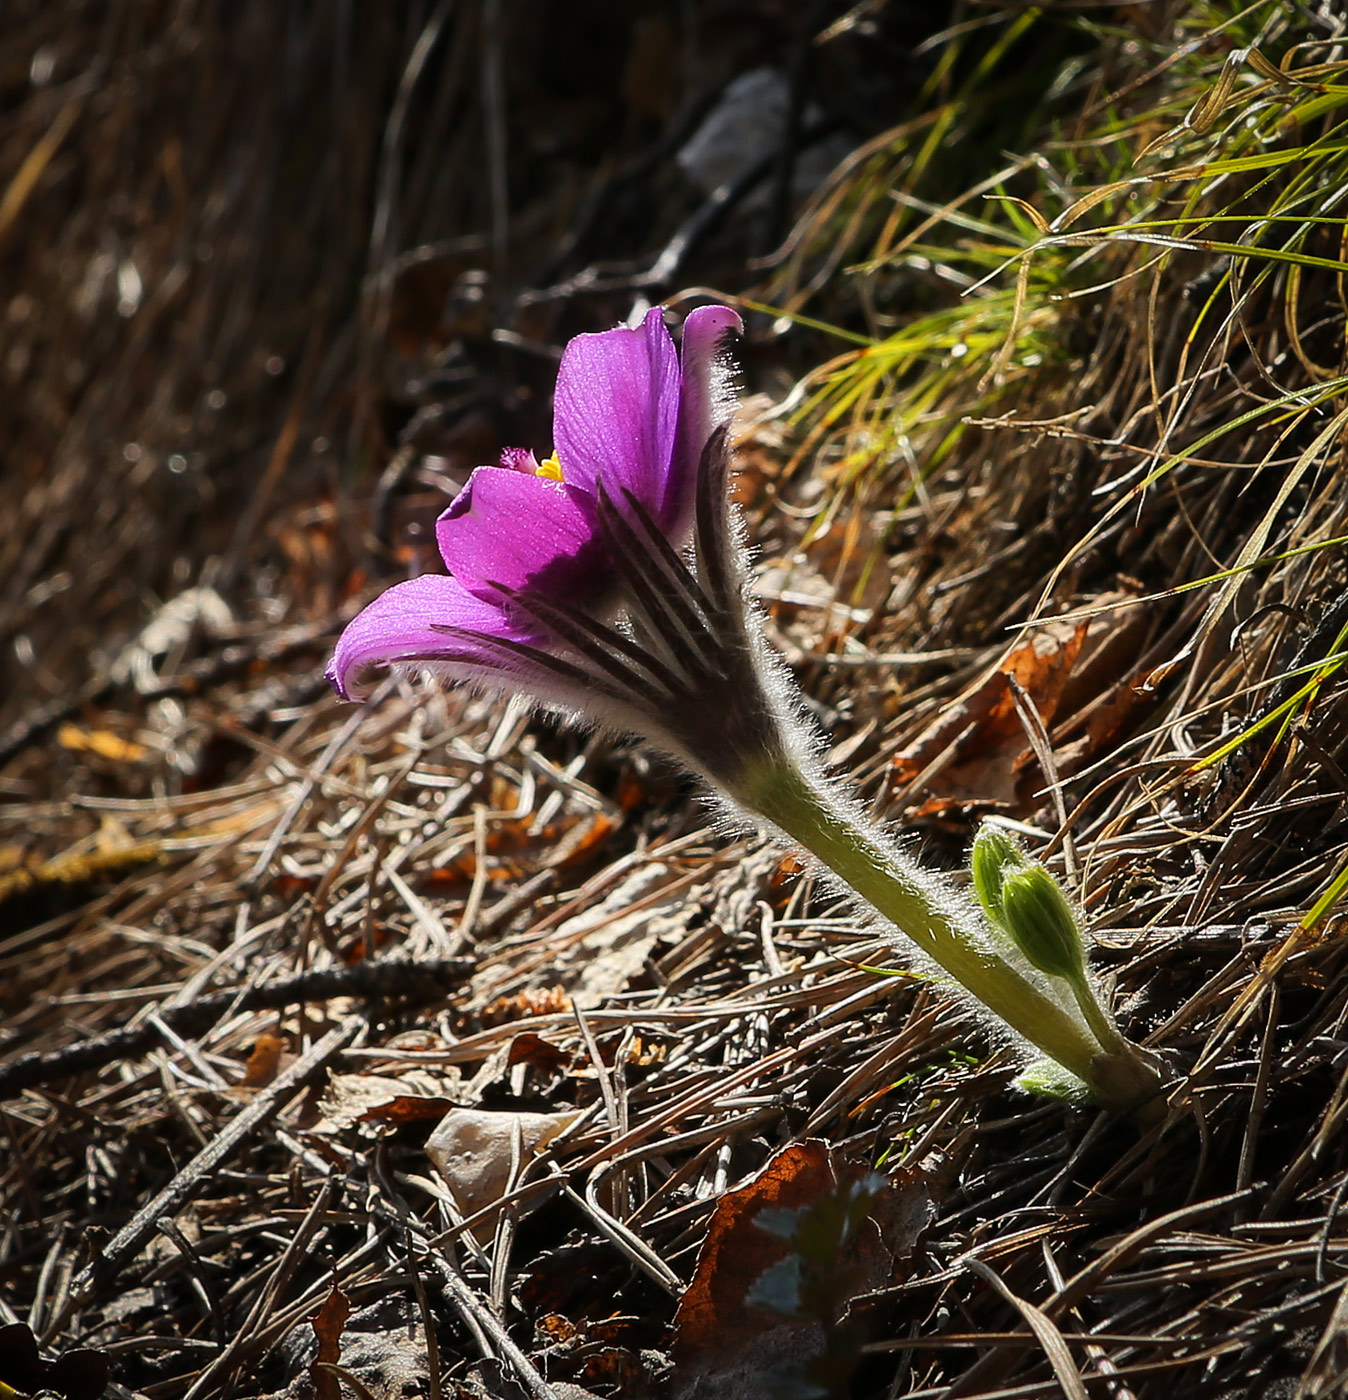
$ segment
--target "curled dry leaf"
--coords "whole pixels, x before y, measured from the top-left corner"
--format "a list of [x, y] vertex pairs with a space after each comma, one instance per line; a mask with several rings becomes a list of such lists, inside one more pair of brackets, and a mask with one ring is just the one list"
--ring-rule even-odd
[[[1088, 761], [1128, 722], [1141, 695], [1134, 672], [1150, 625], [1143, 608], [1115, 608], [1088, 618], [1066, 618], [1037, 626], [1014, 645], [999, 664], [948, 705], [892, 760], [891, 785], [900, 790], [922, 780], [912, 797], [919, 802], [913, 816], [938, 816], [952, 808], [969, 806], [1020, 813], [1031, 811], [1043, 780], [1016, 708], [1009, 679], [1021, 685], [1053, 739], [1059, 771], [1065, 777]], [[1109, 594], [1094, 601], [1102, 608], [1126, 599], [1126, 594]]]
[[556, 1074], [574, 1063], [576, 1057], [573, 1052], [532, 1032], [525, 1032], [514, 1037], [508, 1050], [507, 1063], [511, 1066], [522, 1063], [526, 1064], [546, 1075]]
[[412, 1071], [402, 1075], [332, 1074], [319, 1105], [320, 1116], [314, 1131], [331, 1134], [343, 1133], [358, 1124], [397, 1124], [442, 1116], [454, 1103], [448, 1095], [458, 1083], [424, 1072]]
[[893, 759], [891, 780], [900, 787], [926, 774], [922, 789], [927, 794], [916, 815], [936, 816], [951, 808], [973, 804], [1004, 810], [1019, 810], [1022, 802], [1022, 765], [1030, 748], [1014, 701], [1010, 677], [1020, 684], [1046, 726], [1052, 724], [1062, 692], [1085, 640], [1087, 623], [1081, 622], [1064, 638], [1047, 628], [1034, 631], [954, 704], [946, 708], [916, 739]]
[[426, 1154], [447, 1184], [460, 1210], [469, 1216], [500, 1199], [508, 1187], [517, 1156], [521, 1166], [537, 1155], [578, 1117], [577, 1113], [540, 1113], [453, 1108], [426, 1141]]
[[281, 1064], [284, 1042], [281, 1037], [269, 1032], [263, 1032], [257, 1036], [245, 1066], [244, 1085], [251, 1087], [260, 1087], [270, 1084], [275, 1078]]
[[809, 1140], [783, 1148], [753, 1179], [719, 1199], [692, 1280], [677, 1309], [673, 1350], [676, 1400], [764, 1400], [784, 1394], [788, 1382], [814, 1388], [810, 1393], [833, 1394], [856, 1362], [861, 1338], [842, 1326], [857, 1297], [888, 1284], [903, 1272], [932, 1216], [931, 1175], [919, 1169], [884, 1178], [851, 1165], [821, 1141]]

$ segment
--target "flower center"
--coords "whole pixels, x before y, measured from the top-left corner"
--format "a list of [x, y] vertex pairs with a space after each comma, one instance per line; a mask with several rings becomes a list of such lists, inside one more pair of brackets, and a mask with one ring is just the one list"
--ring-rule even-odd
[[564, 480], [561, 464], [555, 451], [551, 455], [538, 464], [536, 470], [536, 476], [559, 481]]

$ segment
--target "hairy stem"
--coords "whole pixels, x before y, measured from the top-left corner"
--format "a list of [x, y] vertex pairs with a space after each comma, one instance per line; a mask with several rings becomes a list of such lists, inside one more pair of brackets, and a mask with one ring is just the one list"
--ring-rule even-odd
[[1068, 982], [1078, 1006], [1091, 1030], [1107, 1053], [1118, 1054], [1125, 1052], [1127, 1043], [1100, 1004], [1084, 972], [1080, 977], [1070, 978]]
[[1011, 965], [988, 948], [973, 942], [942, 909], [939, 897], [925, 887], [932, 879], [915, 875], [878, 839], [790, 761], [783, 758], [748, 775], [734, 795], [743, 805], [801, 844], [970, 993], [1020, 1035], [1089, 1085], [1101, 1101], [1111, 1107], [1126, 1108], [1139, 1094], [1139, 1085], [1127, 1085], [1128, 1102], [1120, 1101], [1121, 1086], [1095, 1075], [1093, 1065], [1102, 1048], [1081, 1024]]

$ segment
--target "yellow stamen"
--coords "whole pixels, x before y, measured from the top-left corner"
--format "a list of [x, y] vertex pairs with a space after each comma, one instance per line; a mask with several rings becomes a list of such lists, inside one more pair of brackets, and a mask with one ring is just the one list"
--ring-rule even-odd
[[539, 463], [536, 473], [539, 477], [560, 481], [564, 479], [560, 462], [555, 451], [554, 453]]

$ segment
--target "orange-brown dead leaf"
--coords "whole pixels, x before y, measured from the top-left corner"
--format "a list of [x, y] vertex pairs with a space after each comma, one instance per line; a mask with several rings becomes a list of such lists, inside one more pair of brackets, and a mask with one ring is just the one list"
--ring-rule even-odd
[[[1138, 711], [1156, 700], [1157, 692], [1145, 684], [1150, 667], [1139, 664], [1154, 623], [1146, 608], [1137, 607], [1113, 611], [1093, 618], [1083, 651], [1060, 697], [1052, 738], [1061, 775], [1070, 776], [1098, 756], [1137, 718]], [[1103, 595], [1097, 604], [1126, 598], [1126, 593]]]
[[972, 806], [1019, 811], [1040, 783], [1023, 771], [1033, 756], [1016, 708], [1008, 678], [1014, 678], [1029, 697], [1046, 727], [1052, 722], [1061, 694], [1086, 638], [1088, 622], [1074, 623], [1066, 636], [1052, 627], [1039, 628], [1015, 646], [996, 668], [939, 715], [916, 740], [893, 759], [891, 781], [898, 787], [906, 786], [925, 773], [924, 789], [926, 796], [915, 815], [938, 815], [953, 807]]
[[803, 856], [794, 852], [787, 852], [777, 864], [769, 879], [769, 891], [775, 894], [791, 885], [807, 868]]
[[614, 800], [621, 811], [626, 814], [667, 801], [677, 792], [677, 776], [672, 766], [648, 769], [626, 768], [618, 779]]
[[257, 1037], [246, 1065], [243, 1083], [250, 1087], [260, 1087], [271, 1083], [277, 1074], [284, 1045], [283, 1038], [265, 1031]]
[[338, 1378], [330, 1368], [340, 1362], [340, 1342], [343, 1329], [351, 1311], [349, 1301], [343, 1292], [334, 1285], [312, 1323], [318, 1346], [317, 1354], [310, 1368], [310, 1375], [316, 1400], [341, 1400], [341, 1386]]
[[559, 1313], [547, 1313], [535, 1323], [535, 1335], [541, 1340], [545, 1340], [551, 1348], [571, 1345], [581, 1336], [580, 1330], [574, 1322]]
[[[884, 1178], [849, 1163], [820, 1140], [809, 1140], [783, 1148], [752, 1181], [720, 1198], [700, 1253], [694, 1276], [677, 1309], [672, 1353], [676, 1368], [674, 1395], [712, 1400], [767, 1400], [780, 1394], [783, 1376], [824, 1387], [818, 1393], [836, 1393], [858, 1358], [865, 1331], [855, 1314], [855, 1301], [907, 1274], [933, 1216], [932, 1187], [937, 1175], [927, 1163]], [[845, 1231], [837, 1229], [849, 1200], [863, 1211]], [[785, 1310], [768, 1300], [790, 1294], [795, 1301]], [[780, 1223], [794, 1214], [798, 1222], [784, 1233]]]
[[834, 1188], [836, 1180], [827, 1144], [813, 1140], [788, 1146], [773, 1157], [756, 1177], [720, 1198], [701, 1249], [693, 1280], [679, 1302], [675, 1320], [674, 1355], [684, 1365], [738, 1350], [746, 1340], [777, 1325], [776, 1321], [746, 1301], [750, 1288], [771, 1267], [787, 1256], [789, 1244], [759, 1227], [755, 1219], [764, 1208], [791, 1209], [809, 1205]]
[[447, 1098], [438, 1096], [400, 1095], [386, 1102], [374, 1105], [364, 1111], [357, 1120], [363, 1122], [385, 1122], [398, 1125], [430, 1119], [439, 1119], [454, 1106], [453, 1101]]
[[826, 530], [810, 539], [809, 563], [829, 584], [829, 596], [851, 607], [871, 609], [879, 607], [890, 591], [892, 584], [883, 545], [867, 511], [857, 508], [834, 517]]
[[341, 591], [341, 596], [344, 601], [349, 601], [363, 597], [369, 591], [370, 583], [369, 572], [360, 565], [349, 571], [344, 581]]
[[597, 812], [573, 825], [559, 840], [545, 863], [546, 868], [565, 869], [581, 863], [597, 854], [617, 827], [618, 823], [604, 813]]
[[782, 474], [785, 457], [786, 434], [779, 419], [771, 415], [775, 405], [770, 395], [760, 394], [747, 397], [741, 402], [732, 425], [735, 471], [729, 484], [731, 499], [749, 512], [767, 502], [775, 482]]
[[314, 1129], [318, 1133], [340, 1134], [361, 1123], [387, 1124], [393, 1127], [425, 1119], [440, 1119], [454, 1104], [444, 1092], [449, 1086], [443, 1077], [426, 1071], [414, 1070], [400, 1075], [334, 1074], [330, 1078], [319, 1105], [319, 1117]]
[[554, 1074], [573, 1063], [575, 1056], [569, 1051], [532, 1032], [526, 1032], [514, 1037], [510, 1045], [507, 1058], [508, 1065], [524, 1063], [546, 1074]]
[[[900, 790], [922, 779], [913, 816], [936, 816], [958, 806], [1027, 812], [1044, 781], [1016, 710], [1008, 677], [1020, 683], [1060, 750], [1060, 773], [1071, 774], [1095, 756], [1128, 723], [1142, 697], [1132, 677], [1150, 625], [1144, 610], [1125, 608], [1103, 611], [1089, 618], [1066, 618], [1039, 626], [1016, 643], [999, 664], [949, 705], [892, 761], [891, 783]], [[1101, 596], [1096, 605], [1125, 599], [1122, 593]]]

